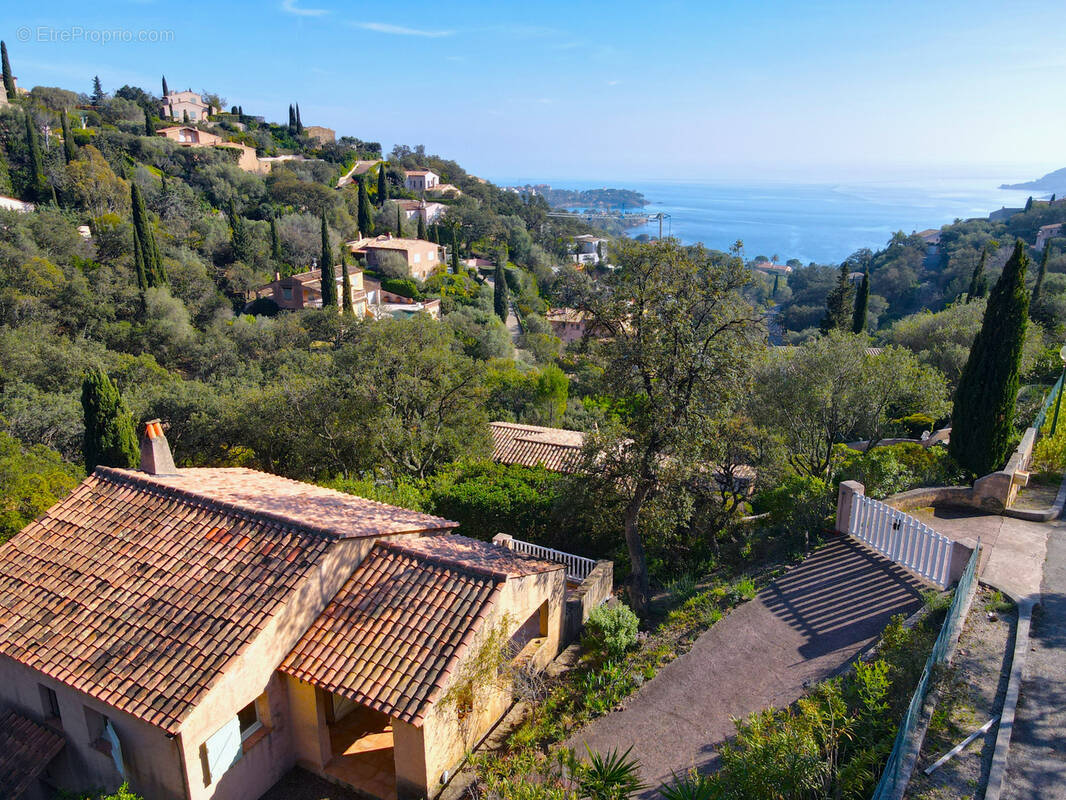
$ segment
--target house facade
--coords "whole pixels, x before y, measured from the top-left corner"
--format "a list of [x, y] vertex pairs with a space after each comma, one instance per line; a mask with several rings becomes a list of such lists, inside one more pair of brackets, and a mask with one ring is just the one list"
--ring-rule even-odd
[[594, 235], [585, 234], [573, 237], [575, 254], [574, 254], [575, 262], [581, 264], [598, 264], [602, 260], [600, 255], [601, 251], [608, 244], [608, 240]]
[[[271, 297], [280, 309], [293, 310], [322, 307], [322, 292], [321, 269], [315, 269], [283, 278], [276, 274], [274, 281], [256, 292], [258, 297]], [[343, 279], [342, 268], [348, 270], [353, 311], [358, 316], [365, 316], [368, 311], [368, 296], [364, 287], [363, 270], [350, 266], [343, 267], [337, 266], [335, 280], [338, 307], [343, 306]]]
[[156, 133], [182, 146], [193, 147], [213, 147], [227, 150], [233, 154], [237, 164], [244, 171], [253, 172], [270, 171], [264, 169], [255, 149], [242, 143], [225, 141], [221, 136], [187, 125], [182, 125], [160, 129]]
[[160, 118], [192, 122], [206, 122], [213, 110], [203, 99], [201, 95], [190, 90], [171, 92], [162, 98], [160, 110]]
[[405, 186], [408, 190], [416, 192], [422, 192], [429, 191], [440, 184], [440, 179], [438, 175], [430, 170], [410, 170], [405, 172]]
[[323, 145], [333, 143], [336, 137], [336, 133], [334, 129], [322, 126], [305, 126], [304, 131], [307, 136], [318, 143]]
[[430, 201], [420, 200], [401, 199], [394, 201], [404, 213], [406, 220], [413, 220], [420, 217], [427, 226], [436, 222], [443, 214], [448, 207], [444, 204]]
[[397, 238], [390, 234], [381, 236], [361, 239], [347, 243], [352, 253], [364, 257], [368, 266], [378, 267], [398, 258], [405, 264], [411, 277], [423, 281], [444, 266], [440, 258], [440, 247], [432, 242], [417, 239]]
[[501, 677], [482, 673], [487, 648], [513, 667], [540, 669], [560, 650], [567, 588], [565, 565], [457, 535], [450, 521], [244, 468], [176, 469], [159, 422], [147, 424], [140, 470], [99, 467], [68, 496], [0, 548], [0, 703], [35, 755], [24, 764], [20, 793], [32, 798], [35, 785], [77, 792], [128, 782], [133, 791], [153, 800], [256, 800], [296, 764], [373, 798], [434, 798], [448, 775], [510, 705], [509, 691]]

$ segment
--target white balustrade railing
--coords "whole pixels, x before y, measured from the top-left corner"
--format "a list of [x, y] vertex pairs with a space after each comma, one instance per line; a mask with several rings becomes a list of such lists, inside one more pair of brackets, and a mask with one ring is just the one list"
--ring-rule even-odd
[[855, 495], [851, 510], [848, 532], [885, 556], [927, 579], [941, 588], [946, 588], [950, 579], [949, 574], [953, 545], [952, 541], [915, 518], [886, 504], [863, 495]]
[[572, 580], [581, 582], [589, 575], [596, 564], [595, 560], [583, 557], [524, 541], [511, 538], [506, 538], [499, 542], [514, 550], [538, 558], [556, 563], [561, 563], [566, 567], [567, 577]]

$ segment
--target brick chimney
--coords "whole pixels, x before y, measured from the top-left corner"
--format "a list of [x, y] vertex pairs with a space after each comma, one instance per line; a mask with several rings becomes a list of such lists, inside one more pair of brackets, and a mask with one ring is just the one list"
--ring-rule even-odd
[[165, 436], [159, 419], [147, 421], [140, 447], [140, 468], [143, 472], [154, 475], [171, 475], [177, 473], [169, 445]]

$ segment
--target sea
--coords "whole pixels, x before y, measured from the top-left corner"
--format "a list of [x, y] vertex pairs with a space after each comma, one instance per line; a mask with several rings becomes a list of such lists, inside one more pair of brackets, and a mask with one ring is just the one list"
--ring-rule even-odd
[[[1017, 175], [976, 176], [822, 183], [795, 183], [760, 181], [551, 181], [528, 179], [495, 181], [500, 185], [548, 183], [557, 188], [582, 189], [609, 187], [641, 191], [649, 202], [643, 211], [664, 214], [662, 235], [676, 237], [686, 244], [702, 243], [708, 247], [725, 251], [740, 239], [747, 260], [760, 255], [782, 262], [795, 258], [804, 263], [838, 264], [859, 248], [882, 249], [897, 230], [909, 233], [942, 226], [957, 219], [984, 217], [1000, 207], [1023, 207], [1031, 192], [998, 189], [999, 184], [1028, 179]], [[658, 220], [648, 225], [627, 229], [628, 236], [659, 235]]]

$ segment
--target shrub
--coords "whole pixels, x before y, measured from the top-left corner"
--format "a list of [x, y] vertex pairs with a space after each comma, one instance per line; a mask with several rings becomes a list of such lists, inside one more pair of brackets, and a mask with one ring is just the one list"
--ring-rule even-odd
[[381, 281], [381, 286], [382, 290], [388, 292], [415, 300], [422, 300], [422, 294], [419, 290], [414, 280], [410, 278], [397, 277], [395, 278], [387, 278]]
[[636, 614], [627, 606], [623, 604], [612, 606], [602, 605], [591, 613], [585, 625], [584, 640], [585, 646], [607, 658], [618, 658], [636, 643], [639, 620]]
[[[1031, 464], [1032, 472], [1043, 474], [1061, 474], [1066, 464], [1066, 424], [1061, 424], [1056, 431], [1055, 436], [1041, 435], [1034, 448]], [[1060, 419], [1060, 423], [1064, 421]]]

